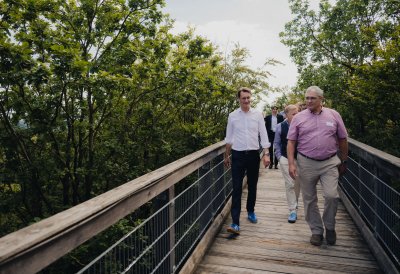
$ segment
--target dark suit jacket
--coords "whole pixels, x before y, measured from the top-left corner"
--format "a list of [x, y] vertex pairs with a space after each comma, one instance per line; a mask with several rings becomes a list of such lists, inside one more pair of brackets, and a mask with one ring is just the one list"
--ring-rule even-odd
[[[269, 136], [273, 133], [275, 133], [271, 130], [271, 126], [272, 114], [269, 115], [264, 118], [267, 131]], [[284, 117], [282, 115], [278, 114], [277, 115], [277, 124], [278, 124], [284, 121]]]

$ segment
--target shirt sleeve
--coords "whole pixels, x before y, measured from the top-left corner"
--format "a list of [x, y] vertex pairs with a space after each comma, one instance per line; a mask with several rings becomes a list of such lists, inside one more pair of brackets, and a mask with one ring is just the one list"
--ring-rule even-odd
[[338, 124], [337, 129], [337, 137], [340, 139], [344, 139], [348, 137], [348, 134], [346, 129], [342, 118], [338, 112], [334, 111], [336, 119]]
[[287, 139], [290, 140], [297, 141], [298, 137], [298, 126], [299, 122], [298, 121], [297, 116], [298, 115], [294, 116], [292, 121], [291, 121], [287, 136]]
[[276, 127], [276, 129], [274, 141], [274, 145], [275, 155], [278, 160], [280, 159], [281, 155], [281, 123], [279, 123]]
[[262, 148], [268, 148], [272, 145], [271, 144], [269, 141], [267, 132], [264, 119], [262, 114], [260, 113], [258, 121], [259, 126], [259, 130], [260, 142]]
[[232, 146], [233, 142], [233, 131], [232, 118], [231, 113], [228, 117], [228, 121], [226, 130], [226, 134], [225, 141], [227, 144], [231, 144]]

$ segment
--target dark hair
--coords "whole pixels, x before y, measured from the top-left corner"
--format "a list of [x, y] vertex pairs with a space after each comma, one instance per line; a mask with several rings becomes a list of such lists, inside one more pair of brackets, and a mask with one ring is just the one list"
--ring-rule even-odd
[[240, 87], [237, 93], [237, 98], [240, 98], [240, 94], [242, 91], [245, 92], [252, 94], [251, 90], [249, 88], [245, 87], [241, 87], [241, 89]]

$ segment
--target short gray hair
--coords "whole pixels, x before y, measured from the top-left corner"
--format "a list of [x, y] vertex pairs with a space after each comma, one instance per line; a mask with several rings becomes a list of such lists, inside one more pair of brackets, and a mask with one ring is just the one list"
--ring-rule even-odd
[[324, 95], [324, 93], [322, 89], [317, 86], [311, 86], [307, 88], [305, 93], [312, 91], [316, 92], [318, 96], [323, 97]]

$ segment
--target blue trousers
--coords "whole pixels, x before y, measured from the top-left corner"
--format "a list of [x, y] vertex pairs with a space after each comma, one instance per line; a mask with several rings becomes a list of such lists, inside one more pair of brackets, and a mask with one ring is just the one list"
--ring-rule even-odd
[[254, 212], [254, 209], [256, 201], [256, 196], [258, 179], [260, 162], [260, 158], [258, 150], [244, 151], [240, 151], [232, 150], [232, 163], [231, 168], [233, 189], [232, 196], [231, 217], [234, 224], [240, 225], [241, 200], [244, 176], [247, 174], [248, 193], [247, 202], [246, 206], [247, 212]]

